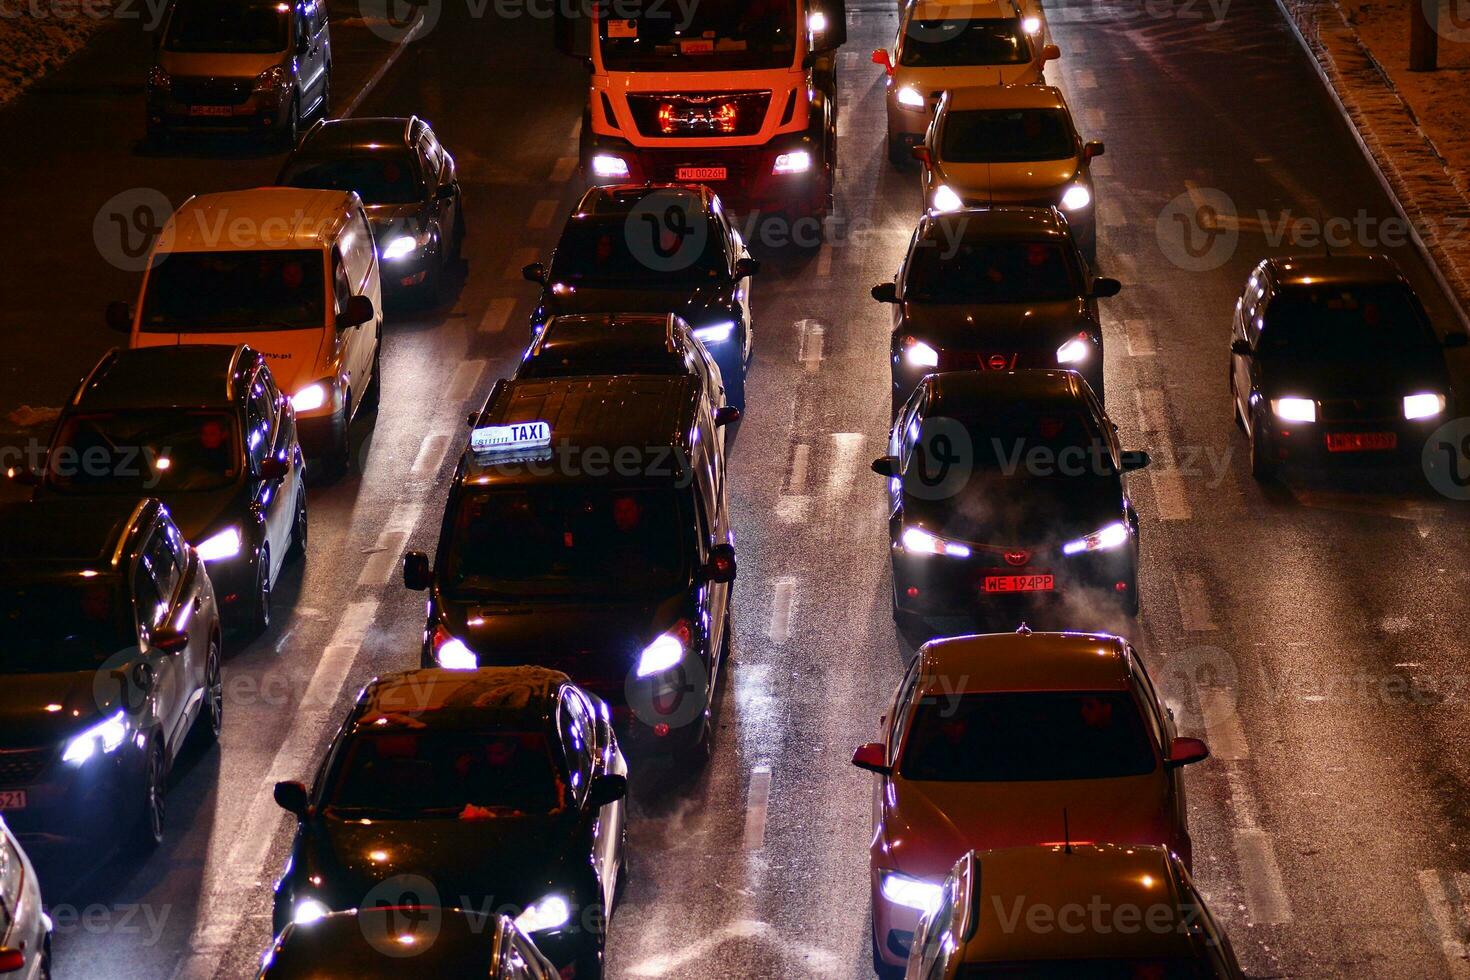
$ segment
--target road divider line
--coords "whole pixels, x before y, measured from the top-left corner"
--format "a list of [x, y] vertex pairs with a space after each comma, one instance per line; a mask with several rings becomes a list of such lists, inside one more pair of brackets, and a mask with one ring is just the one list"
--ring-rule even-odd
[[1236, 708], [1236, 695], [1232, 689], [1208, 687], [1199, 689], [1198, 694], [1201, 712], [1212, 756], [1223, 761], [1241, 761], [1250, 757], [1250, 748]]
[[485, 360], [475, 360], [462, 363], [457, 367], [446, 388], [445, 399], [453, 406], [457, 406], [472, 396], [477, 388], [486, 366]]
[[790, 636], [792, 619], [796, 600], [796, 581], [794, 577], [781, 577], [775, 584], [773, 599], [771, 622], [768, 634], [773, 643], [779, 645], [785, 643]]
[[537, 248], [523, 247], [513, 251], [509, 261], [503, 273], [503, 277], [507, 280], [523, 280], [522, 270], [524, 266], [536, 261], [539, 254]]
[[856, 478], [861, 469], [861, 455], [866, 436], [862, 433], [833, 433], [831, 437], [833, 444], [832, 462], [828, 468], [828, 476], [824, 496], [829, 503], [841, 502], [849, 496]]
[[393, 508], [377, 541], [366, 558], [357, 584], [364, 586], [385, 586], [391, 579], [400, 561], [408, 540], [422, 513], [424, 502], [420, 500], [400, 502]]
[[578, 166], [578, 158], [574, 156], [564, 156], [557, 159], [551, 171], [550, 181], [554, 183], [565, 183], [571, 178]]
[[798, 359], [808, 373], [814, 373], [819, 369], [824, 356], [824, 328], [817, 319], [803, 319], [796, 322], [799, 334]]
[[749, 788], [743, 842], [745, 850], [760, 850], [764, 844], [768, 814], [771, 785], [771, 774], [769, 766], [758, 766], [753, 769]]
[[791, 459], [788, 471], [788, 477], [786, 490], [789, 495], [801, 495], [805, 493], [807, 485], [810, 451], [810, 444], [800, 443], [792, 447]]
[[410, 475], [417, 477], [431, 476], [437, 472], [447, 450], [450, 436], [445, 433], [437, 433], [425, 437], [410, 468]]
[[1169, 435], [1167, 410], [1162, 390], [1151, 389], [1133, 392], [1138, 411], [1139, 427], [1146, 433], [1152, 433], [1151, 443], [1160, 462], [1145, 470], [1153, 490], [1157, 515], [1162, 520], [1175, 521], [1188, 520], [1192, 515], [1180, 469], [1170, 464], [1176, 458]]
[[506, 326], [516, 304], [516, 300], [512, 298], [497, 298], [490, 301], [479, 325], [479, 332], [483, 334], [495, 334], [501, 332]]
[[527, 227], [534, 230], [540, 230], [548, 228], [555, 215], [559, 202], [554, 199], [542, 199], [535, 204], [528, 219]]
[[1181, 622], [1185, 630], [1193, 632], [1214, 631], [1217, 627], [1214, 621], [1205, 581], [1202, 576], [1191, 573], [1176, 573], [1174, 577], [1175, 590], [1179, 602]]
[[1144, 321], [1135, 319], [1124, 319], [1123, 324], [1127, 347], [1129, 355], [1134, 357], [1155, 355], [1157, 351], [1152, 331], [1148, 324]]
[[824, 242], [819, 249], [816, 266], [816, 276], [823, 278], [830, 277], [832, 270], [833, 252], [831, 242]]
[[1425, 900], [1432, 926], [1440, 945], [1449, 975], [1454, 980], [1470, 980], [1470, 953], [1463, 938], [1466, 934], [1466, 928], [1457, 909], [1464, 909], [1467, 896], [1449, 880], [1444, 873], [1434, 870], [1422, 870], [1417, 873], [1418, 883]]
[[1234, 835], [1240, 874], [1250, 921], [1257, 925], [1280, 925], [1290, 923], [1294, 917], [1288, 900], [1270, 836], [1264, 830], [1253, 828], [1237, 828]]

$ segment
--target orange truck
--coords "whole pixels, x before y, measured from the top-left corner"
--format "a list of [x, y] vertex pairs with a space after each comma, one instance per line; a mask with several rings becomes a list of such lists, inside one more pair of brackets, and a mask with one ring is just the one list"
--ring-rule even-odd
[[835, 53], [846, 37], [845, 0], [593, 0], [571, 15], [564, 11], [557, 18], [557, 46], [563, 53], [584, 59], [591, 78], [581, 133], [581, 166], [590, 183], [698, 183], [708, 185], [733, 210], [818, 218], [830, 212], [834, 185], [837, 115]]

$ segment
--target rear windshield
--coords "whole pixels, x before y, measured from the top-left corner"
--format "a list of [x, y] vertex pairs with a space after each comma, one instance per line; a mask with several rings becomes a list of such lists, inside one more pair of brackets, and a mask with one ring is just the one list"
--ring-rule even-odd
[[1032, 59], [1032, 48], [1019, 18], [998, 19], [944, 19], [926, 20], [912, 19], [908, 22], [900, 48], [899, 64], [911, 67], [926, 67], [1023, 64]]
[[1351, 287], [1338, 286], [1286, 287], [1268, 304], [1258, 346], [1265, 352], [1283, 352], [1324, 359], [1373, 359], [1385, 353], [1400, 353], [1433, 350], [1439, 345], [1411, 291], [1400, 284]]
[[282, 174], [279, 183], [297, 188], [356, 192], [366, 205], [395, 205], [416, 203], [424, 199], [427, 190], [420, 179], [414, 157], [405, 149], [402, 153], [377, 153], [345, 159], [321, 160], [303, 159], [292, 162]]
[[289, 8], [282, 4], [250, 4], [207, 2], [190, 2], [186, 1], [175, 8], [164, 43], [165, 50], [179, 52], [255, 53], [260, 54], [280, 52], [287, 50], [290, 24]]
[[1154, 771], [1157, 759], [1132, 697], [1123, 692], [1030, 692], [957, 696], [953, 698], [925, 698], [920, 701], [906, 737], [899, 771], [905, 778], [918, 781], [987, 782], [1055, 781], [1136, 776]]
[[130, 635], [128, 609], [115, 578], [101, 574], [93, 578], [80, 578], [74, 583], [0, 584], [0, 674], [16, 674], [87, 671], [96, 669], [130, 643], [136, 646], [137, 636]]
[[47, 483], [58, 491], [108, 493], [143, 491], [156, 494], [217, 490], [234, 484], [242, 472], [245, 457], [238, 443], [236, 418], [225, 412], [173, 410], [76, 414], [65, 419], [47, 459]]
[[545, 378], [619, 374], [656, 375], [666, 376], [688, 374], [684, 360], [675, 353], [619, 350], [615, 351], [605, 348], [575, 349], [544, 351], [527, 359], [517, 371], [517, 378]]
[[950, 244], [937, 238], [919, 244], [913, 251], [907, 272], [904, 297], [906, 301], [934, 303], [1002, 303], [1051, 302], [1078, 298], [1081, 290], [1077, 275], [1061, 245], [1055, 242], [983, 242]]
[[1065, 109], [1029, 109], [1025, 110], [970, 110], [950, 111], [945, 117], [940, 156], [945, 162], [962, 164], [1043, 161], [1068, 159], [1075, 156], [1076, 148], [1071, 125]]
[[322, 328], [325, 321], [324, 255], [318, 250], [263, 249], [259, 250], [168, 253], [160, 256], [148, 275], [141, 322], [142, 332], [165, 333], [197, 333]]
[[671, 201], [660, 201], [656, 210], [630, 212], [627, 217], [614, 220], [572, 220], [566, 228], [555, 251], [550, 272], [552, 282], [601, 286], [656, 287], [665, 284], [695, 284], [716, 280], [727, 272], [721, 235], [695, 203], [686, 209]]

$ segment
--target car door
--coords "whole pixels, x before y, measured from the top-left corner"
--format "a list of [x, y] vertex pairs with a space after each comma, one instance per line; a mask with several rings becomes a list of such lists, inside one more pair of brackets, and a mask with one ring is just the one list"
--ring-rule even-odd
[[133, 565], [133, 591], [139, 632], [153, 676], [150, 698], [152, 715], [163, 732], [167, 752], [171, 758], [183, 723], [190, 688], [189, 677], [190, 660], [187, 646], [175, 652], [164, 652], [153, 642], [154, 638], [168, 632], [174, 623], [184, 572], [169, 541], [168, 530], [172, 525], [160, 516], [144, 537]]
[[[735, 299], [740, 311], [740, 318], [745, 330], [742, 340], [742, 364], [748, 358], [753, 347], [753, 321], [751, 308], [752, 276], [745, 276], [736, 280]], [[717, 205], [717, 223], [725, 242], [727, 257], [732, 274], [736, 264], [739, 260], [751, 257], [749, 252], [738, 230], [729, 221], [722, 208]]]
[[305, 0], [296, 6], [293, 19], [298, 40], [298, 71], [302, 80], [302, 113], [314, 111], [326, 93], [326, 61], [320, 33], [320, 18], [317, 12], [318, 0]]
[[293, 479], [294, 469], [283, 479], [269, 480], [259, 477], [260, 463], [269, 458], [289, 459], [288, 450], [282, 440], [281, 412], [277, 397], [268, 386], [262, 371], [258, 371], [252, 381], [247, 406], [247, 426], [252, 486], [252, 510], [264, 524], [264, 539], [269, 551], [271, 581], [275, 580], [288, 552], [295, 497], [287, 481]]
[[[380, 315], [381, 311], [376, 309], [378, 302], [369, 291], [369, 278], [366, 260], [362, 252], [362, 235], [367, 234], [368, 249], [373, 249], [371, 234], [357, 227], [357, 221], [351, 220], [348, 224], [334, 253], [334, 265], [340, 260], [343, 280], [339, 285], [334, 269], [334, 283], [337, 293], [339, 314], [346, 307], [342, 295], [344, 288], [347, 296], [366, 295], [373, 299], [376, 313]], [[346, 374], [354, 405], [360, 401], [368, 381], [376, 330], [375, 319], [366, 323], [353, 326], [337, 332], [337, 349], [341, 372]]]
[[452, 188], [454, 184], [454, 175], [446, 155], [431, 130], [425, 127], [418, 140], [419, 154], [423, 165], [432, 210], [437, 219], [440, 232], [441, 250], [441, 259], [448, 254], [459, 218], [457, 196], [439, 197], [444, 188]]
[[899, 461], [899, 474], [888, 479], [890, 533], [894, 538], [899, 534], [903, 518], [903, 479], [902, 474], [907, 467], [922, 428], [921, 408], [927, 391], [927, 385], [921, 383], [910, 395], [907, 401], [900, 410], [891, 429], [888, 454]]
[[[582, 804], [593, 779], [604, 772], [598, 758], [601, 747], [598, 743], [597, 727], [589, 706], [575, 689], [566, 686], [563, 690], [559, 712], [559, 732], [570, 772], [578, 783], [574, 790], [578, 794], [578, 803]], [[605, 916], [611, 911], [620, 858], [619, 847], [622, 838], [623, 802], [619, 800], [603, 806], [593, 818], [591, 837], [591, 855], [597, 869]]]
[[[1258, 334], [1255, 324], [1262, 305], [1264, 274], [1264, 266], [1258, 266], [1253, 272], [1237, 303], [1233, 317], [1231, 342], [1244, 341], [1253, 347]], [[1242, 415], [1249, 425], [1249, 401], [1253, 388], [1252, 357], [1231, 352], [1230, 356], [1232, 381]]]

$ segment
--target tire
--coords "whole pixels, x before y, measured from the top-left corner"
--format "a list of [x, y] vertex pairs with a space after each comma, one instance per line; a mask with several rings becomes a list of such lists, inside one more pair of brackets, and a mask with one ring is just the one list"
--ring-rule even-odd
[[290, 556], [297, 558], [305, 558], [308, 539], [309, 525], [306, 494], [305, 487], [298, 488], [296, 510], [293, 520], [291, 535]]
[[1252, 477], [1258, 482], [1273, 482], [1279, 473], [1279, 462], [1270, 456], [1270, 447], [1260, 435], [1262, 425], [1260, 417], [1253, 417], [1248, 437]]
[[138, 813], [134, 834], [139, 850], [149, 851], [157, 848], [163, 841], [166, 812], [164, 802], [166, 790], [166, 762], [161, 739], [155, 738], [150, 745], [145, 766], [142, 804]]
[[270, 607], [271, 603], [272, 585], [270, 574], [270, 556], [268, 544], [262, 544], [257, 562], [257, 572], [250, 609], [247, 620], [247, 635], [251, 637], [259, 636], [269, 628], [271, 620]]
[[283, 124], [278, 139], [282, 148], [289, 152], [296, 147], [299, 136], [301, 118], [300, 113], [301, 111], [299, 97], [293, 96], [287, 119]]
[[200, 745], [207, 746], [217, 743], [222, 731], [223, 711], [223, 694], [220, 642], [218, 636], [212, 636], [206, 663], [204, 701], [203, 707], [195, 723], [193, 735]]
[[674, 752], [674, 760], [680, 766], [688, 769], [691, 773], [700, 771], [707, 765], [713, 755], [713, 724], [709, 713], [701, 717], [701, 732], [694, 741], [678, 748]]
[[381, 337], [376, 346], [372, 368], [372, 376], [365, 390], [361, 404], [362, 408], [369, 411], [376, 411], [379, 407], [381, 395]]

